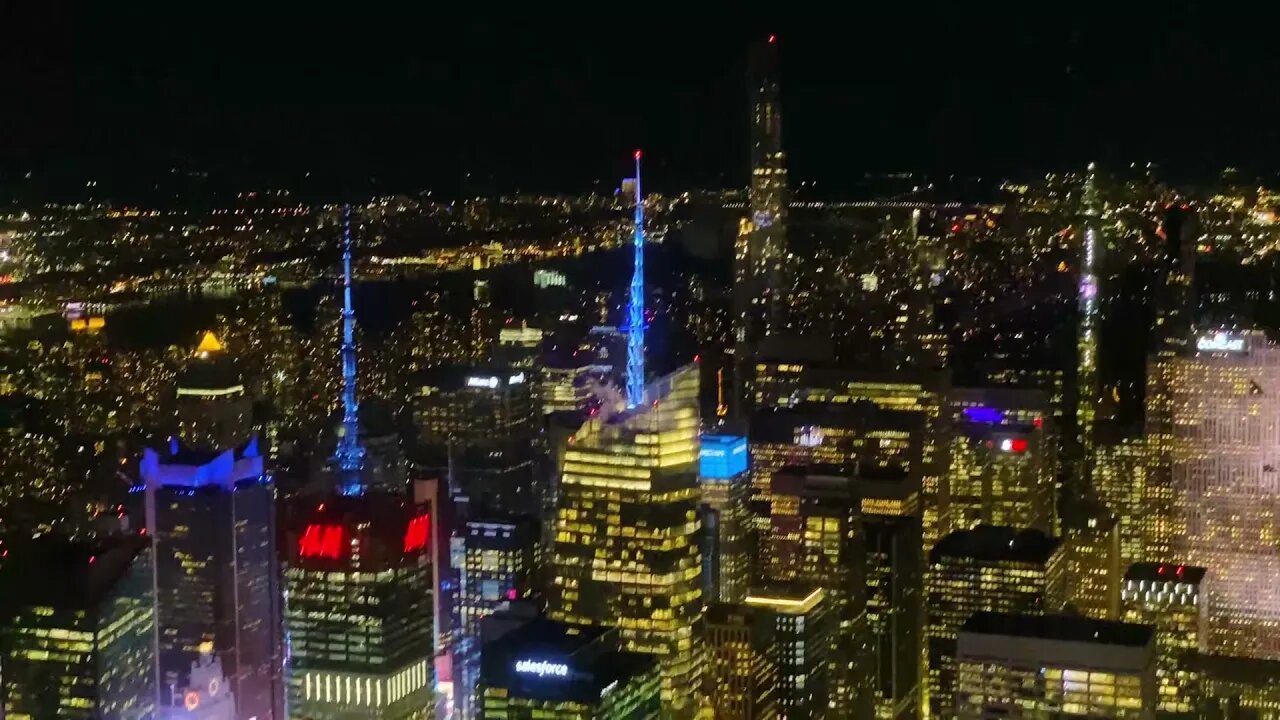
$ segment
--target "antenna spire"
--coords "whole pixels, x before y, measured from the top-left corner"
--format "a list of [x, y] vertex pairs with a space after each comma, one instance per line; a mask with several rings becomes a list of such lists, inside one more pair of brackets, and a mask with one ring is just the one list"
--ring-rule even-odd
[[342, 311], [343, 339], [341, 350], [343, 381], [342, 401], [343, 405], [343, 432], [335, 452], [335, 462], [340, 473], [340, 493], [348, 495], [360, 494], [364, 490], [361, 473], [364, 464], [365, 450], [360, 441], [359, 422], [356, 389], [357, 354], [354, 336], [355, 314], [352, 302], [352, 244], [350, 222], [350, 205], [344, 205], [342, 212], [342, 232], [341, 239], [343, 270], [343, 307]]
[[645, 378], [644, 361], [645, 339], [644, 294], [644, 226], [643, 198], [641, 186], [641, 151], [637, 149], [634, 153], [635, 167], [635, 200], [633, 245], [634, 261], [628, 308], [628, 346], [626, 386], [628, 407], [636, 407], [643, 404]]

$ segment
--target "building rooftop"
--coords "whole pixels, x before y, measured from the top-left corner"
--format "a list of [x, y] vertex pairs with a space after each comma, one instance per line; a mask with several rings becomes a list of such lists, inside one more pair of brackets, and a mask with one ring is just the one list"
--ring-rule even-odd
[[940, 540], [930, 552], [930, 563], [936, 563], [947, 557], [956, 557], [995, 562], [1008, 561], [1041, 564], [1046, 563], [1061, 544], [1061, 539], [1048, 536], [1039, 530], [987, 525], [979, 525], [971, 529], [953, 532]]
[[1208, 570], [1203, 567], [1170, 563], [1136, 562], [1129, 567], [1125, 574], [1125, 581], [1145, 580], [1155, 582], [1178, 582], [1192, 584], [1201, 584]]
[[978, 612], [969, 618], [961, 628], [961, 633], [996, 635], [1023, 638], [1116, 645], [1142, 648], [1153, 642], [1155, 631], [1154, 626], [1100, 620], [1074, 615], [1033, 615], [1004, 613]]
[[746, 606], [763, 608], [787, 614], [805, 614], [811, 611], [821, 603], [826, 596], [822, 588], [806, 588], [783, 586], [771, 586], [762, 588], [754, 588], [748, 592], [745, 602]]
[[[506, 689], [509, 696], [544, 700], [553, 702], [568, 701], [594, 705], [615, 686], [624, 685], [639, 676], [656, 670], [658, 660], [656, 656], [618, 650], [616, 629], [572, 626], [538, 617], [517, 622], [515, 627], [492, 639], [486, 638], [481, 650], [481, 672], [483, 685]], [[502, 612], [484, 620], [488, 624], [511, 622]]]

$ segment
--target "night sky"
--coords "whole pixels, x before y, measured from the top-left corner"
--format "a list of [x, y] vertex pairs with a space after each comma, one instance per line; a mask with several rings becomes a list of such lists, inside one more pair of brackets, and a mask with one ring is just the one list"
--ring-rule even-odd
[[1280, 170], [1280, 52], [1274, 20], [1239, 5], [1173, 2], [1118, 14], [1102, 3], [1008, 4], [984, 13], [905, 3], [875, 12], [854, 4], [835, 15], [827, 4], [770, 17], [764, 4], [727, 4], [690, 13], [692, 5], [599, 3], [576, 15], [548, 6], [475, 18], [435, 11], [431, 2], [407, 10], [373, 2], [293, 3], [294, 13], [246, 3], [96, 3], [0, 1], [10, 19], [0, 55], [7, 75], [0, 117], [0, 188], [28, 197], [97, 180], [120, 194], [174, 181], [170, 170], [206, 172], [229, 188], [288, 186], [319, 194], [432, 190], [448, 195], [512, 190], [575, 191], [615, 185], [633, 147], [645, 148], [650, 188], [742, 186], [747, 174], [746, 51], [749, 41], [776, 31], [781, 41], [785, 139], [793, 184], [816, 180], [821, 194], [851, 192], [865, 173], [909, 170], [969, 174], [1021, 174], [1074, 167], [1095, 159], [1107, 164], [1154, 160], [1192, 178], [1233, 164], [1259, 174]]

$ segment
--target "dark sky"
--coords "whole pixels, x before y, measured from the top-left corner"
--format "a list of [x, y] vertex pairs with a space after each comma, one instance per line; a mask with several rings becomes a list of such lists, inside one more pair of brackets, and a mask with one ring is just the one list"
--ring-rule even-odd
[[1117, 3], [1012, 3], [982, 12], [916, 3], [888, 3], [879, 11], [857, 4], [634, 4], [639, 17], [627, 18], [625, 3], [596, 4], [574, 13], [537, 3], [538, 12], [493, 10], [485, 17], [438, 11], [438, 3], [315, 2], [311, 3], [106, 3], [0, 0], [5, 10], [0, 123], [0, 185], [42, 191], [92, 178], [124, 188], [165, 180], [169, 168], [206, 171], [234, 187], [307, 184], [319, 192], [375, 188], [393, 192], [431, 187], [446, 193], [522, 189], [578, 191], [622, 175], [631, 148], [645, 147], [651, 188], [741, 185], [747, 176], [745, 54], [749, 41], [775, 31], [781, 42], [785, 137], [793, 181], [812, 180], [839, 192], [866, 172], [910, 169], [962, 173], [1028, 173], [1083, 164], [1152, 159], [1193, 174], [1235, 163], [1258, 173], [1280, 170], [1280, 52], [1275, 20], [1243, 5], [1172, 2], [1117, 13]]

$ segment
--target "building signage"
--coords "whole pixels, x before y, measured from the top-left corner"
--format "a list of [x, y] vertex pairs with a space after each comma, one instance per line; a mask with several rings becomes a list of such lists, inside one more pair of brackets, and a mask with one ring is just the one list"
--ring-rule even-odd
[[1244, 348], [1244, 339], [1224, 332], [1217, 332], [1210, 335], [1200, 336], [1197, 340], [1197, 349], [1203, 351], [1242, 352]]
[[305, 530], [299, 542], [299, 556], [304, 557], [319, 557], [337, 559], [341, 556], [345, 532], [343, 527], [339, 525], [309, 524]]
[[523, 659], [517, 661], [515, 665], [516, 673], [535, 675], [539, 677], [554, 677], [563, 678], [568, 676], [569, 668], [567, 664], [551, 662], [543, 660]]
[[497, 387], [499, 382], [499, 378], [492, 376], [485, 377], [479, 376], [471, 376], [466, 379], [466, 385], [469, 387], [483, 387], [492, 389]]
[[429, 514], [423, 514], [411, 519], [407, 527], [403, 540], [403, 552], [407, 553], [425, 549], [428, 545], [430, 525]]

